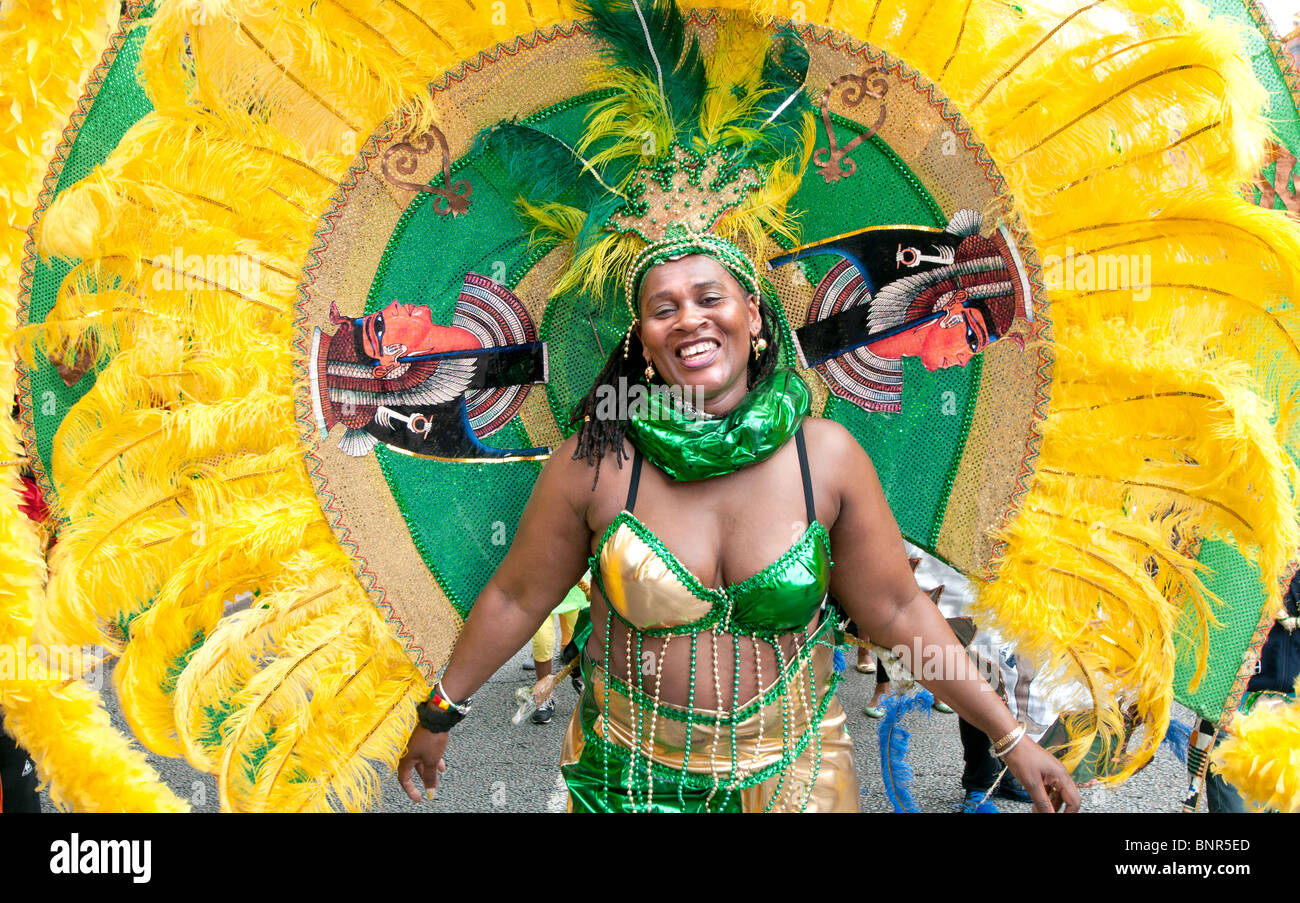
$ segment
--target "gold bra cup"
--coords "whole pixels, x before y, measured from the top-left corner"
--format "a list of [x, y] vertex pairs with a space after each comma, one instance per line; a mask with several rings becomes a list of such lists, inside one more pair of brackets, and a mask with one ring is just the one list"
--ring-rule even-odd
[[713, 606], [690, 591], [650, 545], [625, 523], [621, 523], [601, 548], [598, 562], [607, 601], [622, 618], [639, 630], [663, 629], [692, 623], [706, 617]]

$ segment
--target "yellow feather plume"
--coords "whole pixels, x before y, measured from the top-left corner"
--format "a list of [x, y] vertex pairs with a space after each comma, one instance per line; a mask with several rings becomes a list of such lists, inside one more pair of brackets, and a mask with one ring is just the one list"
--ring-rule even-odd
[[376, 789], [373, 771], [364, 759], [378, 756], [395, 765], [393, 740], [403, 741], [413, 726], [414, 703], [427, 691], [414, 668], [396, 646], [372, 607], [364, 602], [339, 607], [286, 637], [279, 656], [258, 674], [234, 698], [235, 709], [222, 728], [228, 731], [219, 777], [223, 808], [258, 811], [267, 808], [273, 799], [296, 811], [329, 809], [326, 796], [333, 793], [343, 808], [356, 810], [372, 799]]
[[1252, 712], [1233, 721], [1227, 737], [1211, 752], [1211, 761], [1218, 774], [1235, 788], [1254, 811], [1300, 812], [1300, 703], [1293, 701], [1288, 705], [1258, 704]]
[[220, 729], [229, 710], [230, 701], [260, 669], [279, 654], [287, 636], [330, 611], [336, 610], [352, 586], [351, 576], [336, 558], [300, 551], [286, 566], [274, 590], [263, 592], [250, 607], [223, 618], [189, 660], [177, 681], [174, 699], [176, 727], [191, 764], [206, 771], [216, 772], [220, 761]]

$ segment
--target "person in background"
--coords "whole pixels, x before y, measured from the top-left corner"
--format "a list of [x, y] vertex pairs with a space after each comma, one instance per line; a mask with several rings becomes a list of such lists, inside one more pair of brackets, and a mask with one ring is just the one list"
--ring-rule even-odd
[[[907, 542], [908, 560], [919, 585], [939, 607], [943, 600], [946, 584], [960, 581], [965, 586], [964, 580], [959, 573]], [[879, 703], [890, 690], [891, 678], [883, 660], [872, 664], [872, 668], [864, 670], [861, 663], [864, 651], [871, 658], [871, 651], [859, 646], [858, 659], [858, 671], [876, 674], [876, 687], [870, 702], [864, 709], [864, 714], [873, 719], [881, 719], [884, 715], [884, 710]], [[932, 707], [934, 711], [944, 714], [952, 714], [954, 709], [936, 699]], [[850, 622], [845, 632], [855, 637], [859, 636], [856, 625]], [[952, 627], [952, 618], [944, 611]]]
[[[539, 682], [552, 674], [556, 646], [554, 622], [558, 619], [560, 635], [560, 649], [567, 647], [572, 639], [580, 612], [589, 606], [590, 574], [583, 577], [579, 584], [573, 587], [534, 635], [531, 642], [533, 665]], [[549, 723], [554, 715], [556, 705], [553, 692], [531, 715], [531, 722], [539, 725]], [[581, 679], [575, 671], [573, 683], [580, 696], [582, 692]]]
[[14, 740], [4, 733], [3, 717], [0, 717], [0, 813], [8, 814], [19, 813], [39, 813], [41, 809], [37, 790], [38, 780], [33, 763], [28, 755]]
[[[0, 710], [0, 813], [37, 813], [41, 811], [38, 791], [38, 778], [32, 761], [26, 751], [4, 732], [3, 714]], [[36, 524], [42, 545], [46, 549], [53, 544], [53, 534], [50, 526], [49, 511], [32, 473], [28, 470], [22, 474], [22, 498], [19, 508]]]

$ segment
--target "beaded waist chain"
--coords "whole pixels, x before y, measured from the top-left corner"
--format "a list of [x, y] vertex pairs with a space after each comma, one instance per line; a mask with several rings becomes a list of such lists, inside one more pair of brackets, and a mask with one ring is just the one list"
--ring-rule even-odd
[[[650, 797], [657, 781], [664, 789], [674, 784], [685, 788], [732, 791], [785, 775], [795, 761], [810, 752], [816, 765], [820, 760], [820, 729], [839, 677], [833, 671], [833, 649], [828, 642], [832, 626], [830, 619], [806, 637], [803, 647], [788, 659], [776, 643], [780, 675], [756, 697], [743, 702], [739, 699], [739, 662], [734, 670], [731, 711], [667, 704], [657, 697], [658, 675], [647, 693], [648, 676], [629, 675], [630, 680], [607, 674], [605, 668], [584, 656], [587, 689], [583, 704], [582, 725], [588, 755], [597, 754], [606, 786], [619, 786]], [[692, 637], [691, 702], [695, 702], [695, 645], [699, 637]], [[719, 695], [723, 692], [714, 674], [714, 688]]]

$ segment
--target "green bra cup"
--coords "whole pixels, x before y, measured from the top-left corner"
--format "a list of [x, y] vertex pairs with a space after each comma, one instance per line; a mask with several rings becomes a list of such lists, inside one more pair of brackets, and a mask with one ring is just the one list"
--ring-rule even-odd
[[625, 509], [613, 520], [602, 538], [599, 550], [590, 562], [597, 584], [617, 617], [633, 628], [649, 634], [686, 632], [718, 626], [731, 633], [772, 635], [799, 632], [813, 619], [826, 597], [832, 563], [826, 529], [815, 520], [802, 536], [783, 556], [743, 582], [720, 589], [704, 587], [642, 522]]

